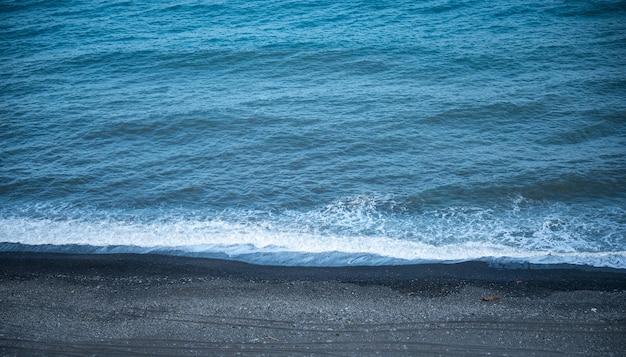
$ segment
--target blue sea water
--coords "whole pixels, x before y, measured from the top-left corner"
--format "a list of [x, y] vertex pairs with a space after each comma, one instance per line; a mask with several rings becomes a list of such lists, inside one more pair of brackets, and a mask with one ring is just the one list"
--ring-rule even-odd
[[149, 252], [234, 259], [263, 264], [294, 265], [365, 265], [482, 260], [503, 263], [565, 263], [626, 269], [626, 1], [260, 1], [0, 1], [0, 251]]

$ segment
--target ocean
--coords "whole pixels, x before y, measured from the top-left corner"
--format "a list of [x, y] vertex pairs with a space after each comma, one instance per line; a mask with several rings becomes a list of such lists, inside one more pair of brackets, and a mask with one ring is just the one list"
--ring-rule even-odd
[[24, 1], [0, 1], [0, 252], [35, 251], [85, 253], [154, 253], [237, 260], [259, 264], [294, 266], [383, 265], [480, 261], [513, 266], [532, 264], [569, 264], [626, 269], [626, 1], [273, 1]]

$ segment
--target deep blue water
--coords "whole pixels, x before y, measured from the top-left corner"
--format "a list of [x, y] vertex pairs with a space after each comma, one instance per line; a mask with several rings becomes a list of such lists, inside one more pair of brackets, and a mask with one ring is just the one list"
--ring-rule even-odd
[[236, 259], [265, 264], [310, 265], [391, 264], [432, 261], [485, 260], [503, 262], [565, 263], [626, 268], [626, 2], [620, 1], [106, 1], [0, 1], [0, 250], [41, 250], [87, 252], [156, 252]]

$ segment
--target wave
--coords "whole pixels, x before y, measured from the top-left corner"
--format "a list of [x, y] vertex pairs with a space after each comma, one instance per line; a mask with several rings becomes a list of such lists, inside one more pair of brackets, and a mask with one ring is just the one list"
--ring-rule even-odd
[[22, 212], [0, 218], [0, 251], [40, 251], [86, 253], [156, 253], [239, 260], [259, 264], [293, 266], [387, 265], [441, 262], [445, 263], [480, 260], [498, 263], [573, 264], [626, 269], [625, 211], [617, 207], [587, 207], [532, 201], [518, 196], [506, 205], [487, 207], [458, 206], [435, 209], [420, 209], [389, 197], [354, 196], [308, 211], [287, 210], [231, 210], [209, 213], [183, 211], [125, 212], [109, 212], [62, 208], [55, 211], [49, 208]]

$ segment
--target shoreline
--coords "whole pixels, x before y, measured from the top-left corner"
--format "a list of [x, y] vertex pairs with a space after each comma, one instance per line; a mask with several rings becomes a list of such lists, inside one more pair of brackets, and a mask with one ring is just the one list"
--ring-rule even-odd
[[562, 355], [619, 356], [626, 350], [626, 272], [613, 269], [564, 266], [504, 269], [477, 262], [399, 266], [351, 267], [296, 267], [260, 266], [234, 261], [145, 254], [79, 255], [74, 254], [0, 252], [0, 353], [7, 356], [64, 354], [79, 355], [315, 355], [361, 356], [366, 355], [487, 355], [527, 356]]
[[[547, 253], [541, 256], [509, 256], [505, 255], [487, 256], [478, 255], [474, 258], [434, 259], [425, 259], [409, 260], [401, 258], [387, 257], [372, 253], [351, 253], [334, 251], [301, 253], [295, 252], [271, 252], [259, 250], [253, 253], [228, 252], [228, 248], [220, 252], [195, 252], [186, 250], [182, 247], [154, 247], [150, 248], [131, 245], [121, 245], [55, 244], [28, 244], [12, 242], [1, 242], [0, 247], [0, 254], [7, 253], [23, 253], [81, 255], [156, 255], [224, 261], [235, 261], [260, 266], [305, 267], [340, 267], [371, 266], [453, 265], [471, 262], [485, 263], [490, 266], [508, 269], [548, 269], [552, 268], [584, 270], [589, 269], [595, 270], [622, 271], [626, 272], [625, 252], [578, 253], [584, 255], [576, 257], [566, 253], [558, 254]], [[445, 252], [441, 252], [442, 256], [446, 256]]]

